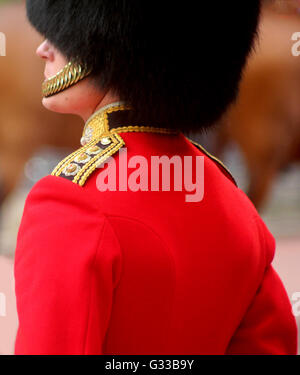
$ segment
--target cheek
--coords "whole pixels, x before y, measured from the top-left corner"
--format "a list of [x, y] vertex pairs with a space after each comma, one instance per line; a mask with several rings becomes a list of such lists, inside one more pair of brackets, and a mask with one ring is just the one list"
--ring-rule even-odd
[[46, 60], [45, 67], [45, 74], [47, 78], [49, 78], [55, 75], [62, 69], [66, 66], [68, 62], [66, 58], [62, 55], [56, 49], [52, 48], [51, 51], [51, 56], [53, 56], [52, 60], [50, 58]]

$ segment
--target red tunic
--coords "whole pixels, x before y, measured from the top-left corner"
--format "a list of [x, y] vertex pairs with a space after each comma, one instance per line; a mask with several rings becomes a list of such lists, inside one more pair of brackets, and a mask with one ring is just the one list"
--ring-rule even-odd
[[[198, 202], [186, 202], [186, 191], [99, 191], [99, 177], [106, 169], [95, 170], [84, 151], [105, 135], [106, 141], [111, 129], [123, 125], [121, 120], [106, 117], [110, 130], [104, 127], [98, 116], [108, 116], [105, 111], [93, 117], [95, 129], [92, 136], [86, 129], [87, 146], [60, 165], [53, 173], [36, 184], [27, 198], [17, 244], [15, 270], [17, 304], [20, 324], [15, 347], [15, 354], [267, 354], [296, 354], [297, 329], [289, 300], [281, 281], [271, 265], [275, 248], [275, 241], [246, 195], [236, 186], [225, 169], [181, 134], [155, 133], [152, 129], [127, 127], [117, 131], [119, 142], [126, 146], [128, 159], [139, 154], [150, 162], [151, 156], [204, 156], [204, 198]], [[87, 166], [83, 180], [78, 173], [82, 166]], [[117, 163], [121, 156], [114, 150], [113, 160]], [[121, 167], [116, 163], [117, 176]]]

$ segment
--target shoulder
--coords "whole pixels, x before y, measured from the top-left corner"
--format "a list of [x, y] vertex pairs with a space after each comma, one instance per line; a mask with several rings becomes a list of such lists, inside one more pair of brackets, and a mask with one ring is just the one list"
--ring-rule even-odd
[[[96, 204], [90, 193], [89, 189], [85, 189], [74, 183], [66, 179], [49, 175], [43, 178], [34, 185], [27, 197], [24, 208], [23, 215], [19, 231], [19, 236], [25, 232], [28, 233], [33, 228], [38, 229], [39, 233], [49, 230], [58, 237], [65, 237], [69, 236], [69, 240], [72, 239], [72, 233], [82, 232], [82, 235], [88, 235], [89, 231], [95, 230], [96, 227], [100, 228], [105, 222], [106, 216], [101, 209], [101, 204]], [[36, 232], [35, 238], [39, 235]]]
[[209, 159], [215, 163], [215, 164], [228, 179], [232, 181], [235, 186], [237, 186], [237, 183], [235, 179], [228, 168], [227, 168], [223, 162], [213, 155], [208, 152], [203, 146], [193, 140], [189, 138], [187, 138], [195, 147]]
[[109, 220], [85, 193], [84, 189], [67, 180], [51, 176], [47, 176], [38, 182], [31, 191], [26, 202], [21, 223], [18, 234], [15, 258], [15, 277], [18, 290], [25, 291], [23, 285], [31, 285], [32, 274], [36, 280], [40, 278], [49, 285], [56, 283], [60, 286], [65, 287], [66, 283], [70, 284], [70, 291], [79, 279], [83, 282], [96, 272], [100, 278], [109, 277], [114, 269], [114, 276], [110, 278], [114, 283], [118, 282], [122, 256], [119, 241]]
[[29, 193], [26, 200], [25, 207], [25, 211], [28, 206], [43, 204], [43, 208], [49, 205], [52, 207], [57, 207], [61, 205], [69, 206], [69, 208], [75, 208], [80, 202], [79, 206], [89, 211], [95, 212], [98, 208], [93, 204], [93, 200], [88, 197], [85, 190], [81, 188], [78, 184], [73, 183], [67, 179], [57, 177], [52, 175], [48, 175], [37, 182], [33, 187]]
[[115, 252], [117, 245], [117, 240], [107, 217], [101, 210], [100, 205], [95, 205], [93, 199], [79, 186], [65, 179], [52, 176], [47, 176], [39, 181], [33, 188], [26, 199], [23, 215], [18, 235], [16, 255], [26, 252], [51, 255], [57, 254], [59, 260], [72, 254], [77, 251], [86, 259], [93, 256], [104, 239], [110, 236], [109, 242], [115, 245], [108, 248], [106, 252]]

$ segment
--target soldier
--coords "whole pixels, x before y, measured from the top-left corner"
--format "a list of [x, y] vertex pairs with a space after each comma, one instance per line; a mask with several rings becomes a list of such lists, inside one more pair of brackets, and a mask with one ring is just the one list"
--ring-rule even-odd
[[[202, 2], [200, 12], [194, 1], [183, 2], [144, 0], [66, 0], [27, 0], [27, 11], [30, 22], [46, 39], [36, 52], [45, 60], [44, 106], [53, 111], [77, 114], [86, 121], [80, 148], [61, 162], [50, 175], [38, 182], [28, 196], [18, 237], [15, 266], [17, 304], [20, 323], [15, 348], [17, 354], [296, 354], [296, 327], [289, 300], [283, 285], [271, 264], [275, 249], [274, 239], [245, 194], [239, 190], [227, 169], [199, 145], [195, 145], [185, 137], [191, 131], [201, 131], [216, 122], [235, 98], [241, 74], [254, 41], [259, 17], [260, 1], [254, 0], [218, 2], [218, 7], [211, 1]], [[204, 176], [204, 188], [197, 199], [187, 201], [186, 196], [191, 190], [188, 184], [180, 190], [180, 183], [196, 171]], [[162, 181], [146, 186], [154, 171], [144, 168], [158, 159], [163, 168]], [[191, 167], [180, 171], [177, 163], [193, 160]], [[122, 165], [125, 153], [129, 171], [135, 171], [127, 178]], [[168, 189], [167, 177], [174, 178], [174, 186]], [[165, 164], [167, 160], [175, 167], [168, 170]]]

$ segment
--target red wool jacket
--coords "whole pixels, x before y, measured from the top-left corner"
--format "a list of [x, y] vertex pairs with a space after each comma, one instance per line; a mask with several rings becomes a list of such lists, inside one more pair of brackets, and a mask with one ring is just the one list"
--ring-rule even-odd
[[[15, 264], [16, 291], [19, 325], [15, 349], [16, 354], [180, 354], [296, 354], [296, 326], [287, 294], [281, 281], [271, 265], [275, 248], [274, 239], [249, 200], [236, 185], [225, 169], [208, 154], [191, 143], [182, 133], [172, 135], [167, 130], [127, 125], [124, 107], [113, 106], [96, 113], [86, 125], [82, 148], [67, 158], [54, 170], [53, 175], [44, 178], [34, 186], [27, 199], [18, 237]], [[120, 182], [119, 150], [125, 147], [131, 164], [128, 175], [135, 170], [133, 156], [141, 156], [151, 164], [151, 156], [191, 156], [195, 162], [196, 156], [204, 158], [204, 195], [199, 202], [186, 202], [187, 191], [130, 191], [98, 191], [106, 180], [103, 175], [114, 161], [117, 186]], [[105, 161], [109, 161], [105, 169], [95, 169]], [[152, 176], [149, 170], [143, 178]], [[175, 172], [170, 172], [171, 180]]]

